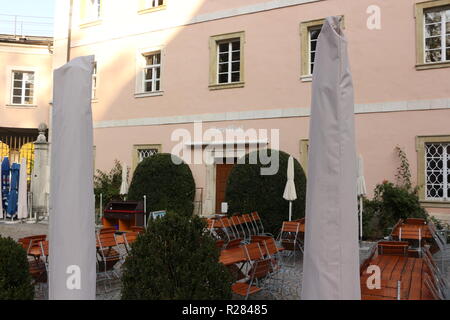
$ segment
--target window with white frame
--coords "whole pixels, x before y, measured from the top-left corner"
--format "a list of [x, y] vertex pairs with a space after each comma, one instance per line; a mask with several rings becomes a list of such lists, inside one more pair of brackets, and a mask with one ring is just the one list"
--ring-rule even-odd
[[11, 104], [20, 105], [33, 105], [34, 101], [34, 86], [35, 76], [34, 72], [26, 71], [12, 71], [12, 87]]
[[97, 99], [97, 66], [97, 62], [95, 61], [94, 63], [92, 77], [92, 97], [90, 97], [94, 100]]
[[450, 6], [446, 7], [435, 8], [424, 11], [424, 28], [425, 62], [428, 63], [450, 61]]
[[425, 143], [425, 196], [427, 200], [448, 200], [450, 197], [450, 143]]
[[158, 52], [148, 53], [144, 54], [145, 61], [145, 65], [143, 69], [143, 92], [148, 93], [161, 91], [161, 53], [159, 50]]
[[101, 17], [101, 11], [102, 1], [100, 0], [80, 0], [80, 10], [81, 18], [82, 22], [86, 22], [86, 23], [99, 20]]
[[239, 38], [219, 42], [217, 46], [217, 84], [223, 84], [232, 83], [241, 81], [241, 42]]
[[314, 69], [315, 55], [316, 53], [317, 41], [322, 28], [322, 25], [315, 25], [317, 26], [310, 27], [308, 30], [308, 34], [309, 50], [308, 54], [309, 60], [309, 74], [313, 74]]

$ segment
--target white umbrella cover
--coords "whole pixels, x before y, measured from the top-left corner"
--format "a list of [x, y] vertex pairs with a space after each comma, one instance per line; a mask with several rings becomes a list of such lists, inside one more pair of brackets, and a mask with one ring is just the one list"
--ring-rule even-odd
[[92, 76], [94, 56], [76, 58], [54, 71], [53, 107], [52, 120], [53, 127], [52, 134], [51, 166], [49, 248], [49, 299], [54, 300], [94, 300], [96, 293], [96, 252], [94, 203], [93, 164], [93, 128], [91, 104]]
[[[1, 180], [0, 182], [0, 219], [3, 219], [4, 215], [3, 217], [3, 206], [2, 195]], [[2, 175], [2, 169], [0, 164], [0, 179]], [[0, 163], [4, 160], [2, 159], [4, 158], [0, 157]]]
[[357, 300], [361, 298], [360, 288], [359, 267], [358, 220], [355, 214], [357, 206], [356, 180], [357, 176], [356, 151], [354, 131], [354, 101], [352, 80], [347, 53], [347, 41], [340, 27], [339, 17], [327, 17], [318, 39], [313, 76], [310, 127], [310, 136], [306, 205], [305, 244], [303, 267], [302, 299], [311, 300]]
[[357, 195], [359, 198], [359, 213], [360, 233], [360, 237], [362, 240], [363, 230], [362, 222], [363, 206], [363, 198], [366, 194], [366, 187], [364, 175], [364, 168], [363, 159], [361, 155], [359, 155], [358, 160], [358, 167], [357, 188]]
[[18, 197], [18, 208], [17, 215], [18, 219], [26, 219], [28, 216], [27, 193], [27, 162], [25, 158], [22, 158], [20, 166], [19, 180]]
[[295, 201], [297, 198], [295, 185], [294, 180], [294, 163], [293, 158], [294, 157], [290, 156], [288, 161], [287, 172], [287, 181], [284, 192], [283, 197], [285, 200], [289, 201], [289, 221], [291, 221], [292, 217], [292, 201]]
[[129, 189], [127, 178], [127, 168], [125, 164], [123, 164], [122, 169], [122, 180], [120, 188], [120, 195], [126, 195], [128, 192], [128, 187]]

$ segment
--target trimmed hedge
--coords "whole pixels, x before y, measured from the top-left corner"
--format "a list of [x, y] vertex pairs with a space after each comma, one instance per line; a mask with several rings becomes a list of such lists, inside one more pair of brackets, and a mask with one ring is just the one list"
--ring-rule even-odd
[[26, 253], [24, 249], [11, 238], [2, 238], [0, 235], [0, 300], [32, 300], [34, 297], [34, 288], [32, 284], [32, 279], [29, 273], [29, 267]]
[[137, 241], [132, 244], [132, 249], [123, 266], [122, 287], [122, 299], [127, 300], [214, 300], [231, 298], [231, 276], [227, 268], [219, 262], [219, 252], [212, 237], [205, 230], [205, 222], [197, 216], [188, 217], [168, 212], [164, 217], [149, 221], [147, 231], [138, 237]]
[[[259, 157], [257, 164], [249, 164], [249, 158], [255, 155], [249, 154], [245, 155], [245, 164], [239, 164], [235, 165], [230, 173], [227, 184], [226, 195], [226, 201], [229, 207], [229, 214], [240, 213], [249, 213], [254, 211], [258, 212], [264, 225], [265, 231], [276, 235], [281, 227], [283, 221], [287, 221], [289, 216], [289, 202], [284, 199], [283, 195], [287, 179], [287, 167], [289, 156], [286, 152], [269, 149], [267, 154], [271, 156], [273, 152], [279, 153], [279, 169], [277, 173], [273, 175], [261, 175], [261, 168], [270, 166], [261, 164]], [[292, 203], [292, 218], [297, 219], [305, 216], [306, 184], [306, 176], [299, 162], [294, 157], [294, 172], [297, 200]]]
[[193, 204], [195, 193], [195, 182], [191, 171], [188, 165], [180, 160], [181, 165], [177, 165], [172, 162], [172, 155], [165, 153], [157, 154], [145, 159], [139, 164], [134, 172], [133, 178], [129, 189], [128, 200], [142, 201], [143, 195], [147, 195], [147, 212], [162, 210], [172, 211], [189, 216], [193, 214], [194, 205]]

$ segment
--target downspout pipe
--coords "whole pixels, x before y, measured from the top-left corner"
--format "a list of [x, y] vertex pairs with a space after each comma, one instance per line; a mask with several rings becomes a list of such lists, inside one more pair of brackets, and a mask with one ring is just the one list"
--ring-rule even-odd
[[71, 43], [72, 25], [73, 7], [73, 0], [70, 0], [69, 13], [68, 33], [67, 42], [67, 54], [66, 61], [69, 62], [70, 60], [70, 51]]

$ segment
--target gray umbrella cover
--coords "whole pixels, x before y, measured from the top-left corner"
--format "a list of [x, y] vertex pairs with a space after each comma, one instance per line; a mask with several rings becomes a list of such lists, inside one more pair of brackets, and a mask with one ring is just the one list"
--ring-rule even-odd
[[49, 299], [67, 299], [71, 300], [86, 299], [95, 299], [96, 281], [96, 250], [94, 208], [93, 177], [93, 127], [91, 105], [92, 74], [94, 57], [88, 56], [74, 59], [54, 72], [51, 166], [49, 257]]
[[306, 205], [306, 226], [303, 274], [302, 299], [325, 299], [329, 300], [348, 299], [360, 299], [359, 256], [356, 182], [356, 155], [354, 125], [354, 100], [352, 78], [347, 53], [347, 41], [341, 30], [339, 17], [328, 17], [325, 22], [318, 40], [312, 87], [312, 100], [310, 126], [310, 139]]

